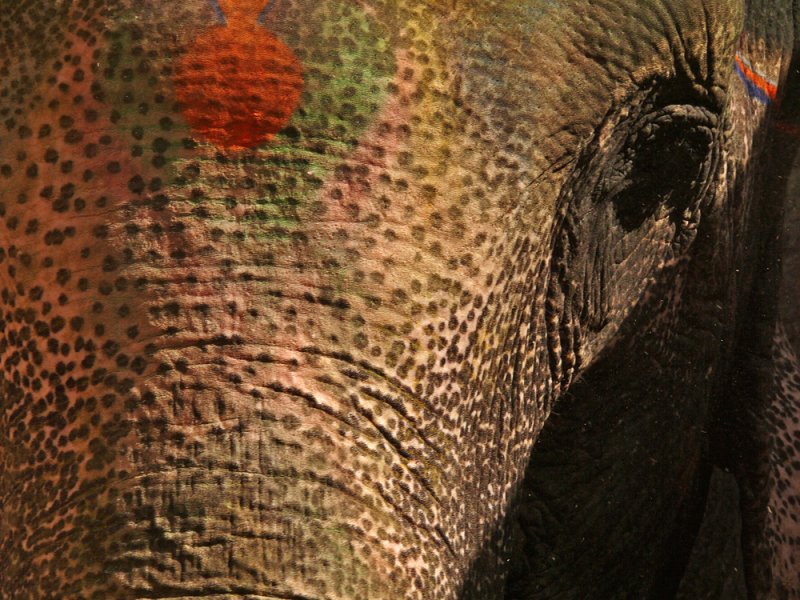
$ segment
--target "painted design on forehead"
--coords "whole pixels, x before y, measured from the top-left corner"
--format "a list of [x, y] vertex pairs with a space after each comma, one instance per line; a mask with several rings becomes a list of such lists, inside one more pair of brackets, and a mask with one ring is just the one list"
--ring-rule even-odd
[[[223, 2], [216, 14], [211, 0], [184, 3], [137, 0], [136, 8], [118, 12], [110, 22], [98, 60], [98, 79], [93, 90], [109, 109], [114, 131], [124, 145], [131, 144], [131, 158], [137, 166], [153, 167], [153, 185], [146, 192], [162, 198], [186, 195], [195, 203], [194, 190], [204, 190], [203, 202], [227, 206], [235, 189], [240, 207], [251, 201], [254, 207], [245, 220], [276, 224], [268, 235], [286, 237], [305, 220], [306, 209], [318, 218], [321, 205], [320, 192], [331, 177], [340, 178], [344, 185], [361, 185], [362, 166], [355, 167], [349, 160], [351, 152], [362, 144], [372, 143], [368, 137], [378, 118], [400, 128], [399, 117], [381, 114], [389, 97], [396, 92], [394, 79], [398, 77], [394, 31], [374, 11], [362, 10], [361, 4], [352, 0], [274, 0], [250, 6], [241, 23], [254, 29], [259, 40], [270, 34], [288, 46], [302, 67], [303, 82], [299, 105], [285, 126], [268, 141], [246, 151], [243, 142], [234, 152], [218, 152], [226, 149], [194, 127], [186, 118], [174, 84], [177, 68], [197, 39], [214, 31], [236, 27], [237, 12]], [[210, 101], [208, 91], [198, 86], [195, 100]], [[248, 179], [247, 188], [237, 183], [245, 171]], [[374, 150], [378, 161], [388, 145]], [[410, 106], [416, 109], [418, 100], [409, 99]], [[251, 228], [248, 236], [264, 230]]]
[[777, 84], [773, 81], [755, 69], [747, 58], [738, 53], [735, 56], [734, 69], [746, 86], [749, 94], [753, 98], [765, 104], [769, 104], [775, 100], [777, 96]]
[[211, 0], [222, 23], [199, 35], [177, 63], [174, 78], [175, 93], [185, 120], [198, 136], [222, 148], [251, 148], [269, 141], [286, 126], [299, 105], [304, 85], [303, 68], [292, 50], [262, 25], [273, 0], [231, 0]]

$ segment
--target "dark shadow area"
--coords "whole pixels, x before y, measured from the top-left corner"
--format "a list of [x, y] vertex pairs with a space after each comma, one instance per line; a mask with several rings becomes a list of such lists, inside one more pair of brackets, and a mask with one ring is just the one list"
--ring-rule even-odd
[[738, 486], [734, 476], [714, 467], [711, 476], [704, 517], [676, 596], [676, 600], [746, 600], [747, 592], [744, 578], [743, 561], [741, 545], [741, 524]]
[[497, 597], [480, 589], [481, 574], [504, 560], [509, 566], [505, 600], [579, 599], [716, 600], [745, 600], [746, 594], [742, 562], [739, 493], [734, 477], [713, 465], [707, 424], [713, 411], [714, 386], [696, 366], [705, 358], [682, 347], [681, 351], [667, 350], [652, 331], [618, 346], [586, 373], [559, 402], [537, 441], [511, 516], [475, 563], [462, 599], [477, 600]]
[[518, 501], [514, 532], [519, 537], [507, 589], [507, 600], [614, 598], [674, 599], [690, 558], [703, 517], [711, 469], [704, 423], [707, 419], [709, 386], [686, 362], [687, 355], [663, 351], [652, 335], [646, 335], [613, 351], [562, 398], [535, 446]]

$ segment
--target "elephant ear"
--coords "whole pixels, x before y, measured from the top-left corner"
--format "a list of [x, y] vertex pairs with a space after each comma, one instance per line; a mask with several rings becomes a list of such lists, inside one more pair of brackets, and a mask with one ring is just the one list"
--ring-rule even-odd
[[[768, 222], [774, 223], [766, 236], [752, 298], [744, 316], [731, 393], [735, 404], [734, 431], [739, 431], [730, 452], [741, 488], [742, 534], [748, 583], [751, 598], [800, 598], [800, 359], [800, 207], [800, 78], [794, 65], [776, 116], [772, 153], [765, 170], [767, 183], [765, 202]], [[792, 65], [800, 64], [800, 45], [796, 44]]]
[[800, 363], [784, 328], [779, 324], [776, 328], [767, 354], [754, 353], [747, 360], [747, 367], [740, 376], [740, 400], [742, 424], [745, 433], [738, 448], [738, 467], [741, 495], [743, 538], [748, 584], [752, 598], [800, 598]]
[[[800, 355], [800, 297], [800, 153], [797, 154], [786, 179], [787, 183], [785, 196], [782, 236], [781, 265], [782, 279], [778, 295], [778, 311], [789, 342], [795, 354]], [[796, 120], [785, 118], [785, 112], [778, 126], [797, 139], [800, 139], [800, 126], [795, 132], [791, 124]], [[800, 124], [800, 117], [796, 121]]]
[[[741, 399], [741, 412], [745, 417], [746, 437], [752, 455], [743, 457], [742, 465], [748, 465], [742, 472], [743, 539], [751, 591], [765, 598], [800, 598], [800, 359], [800, 229], [800, 154], [797, 150], [800, 137], [800, 106], [791, 101], [781, 111], [776, 136], [785, 142], [781, 147], [795, 149], [795, 159], [783, 167], [785, 175], [776, 179], [787, 181], [786, 187], [777, 191], [783, 199], [783, 219], [776, 265], [761, 276], [770, 280], [761, 294], [775, 289], [775, 297], [762, 298], [757, 307], [776, 314], [778, 322], [770, 336], [758, 334], [755, 339], [769, 339], [769, 345], [753, 355], [741, 377], [753, 378], [742, 389], [751, 390], [754, 397]], [[800, 87], [800, 81], [792, 81], [795, 87]], [[790, 98], [800, 98], [796, 92]]]

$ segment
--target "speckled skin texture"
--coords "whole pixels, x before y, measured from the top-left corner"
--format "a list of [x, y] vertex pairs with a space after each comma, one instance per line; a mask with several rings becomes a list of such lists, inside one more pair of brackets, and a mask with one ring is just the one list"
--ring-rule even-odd
[[[281, 132], [259, 146], [241, 147], [192, 127], [177, 93], [197, 39], [222, 24], [207, 0], [0, 0], [0, 300], [2, 308], [0, 432], [0, 597], [9, 598], [495, 599], [553, 597], [656, 597], [681, 566], [670, 558], [695, 528], [691, 507], [703, 502], [711, 456], [708, 430], [728, 414], [724, 390], [764, 244], [779, 216], [768, 195], [771, 108], [752, 99], [731, 68], [736, 51], [782, 86], [794, 76], [791, 2], [782, 0], [518, 0], [274, 0], [261, 25], [303, 68], [299, 106]], [[528, 457], [552, 412], [583, 419], [564, 435], [556, 419], [541, 439], [559, 439], [551, 464], [568, 465], [584, 438], [600, 463], [618, 467], [593, 480], [584, 469], [571, 492], [582, 525], [565, 528], [565, 468], [547, 478]], [[777, 543], [748, 545], [752, 593], [767, 598], [775, 577], [797, 598], [797, 581], [785, 576], [792, 516], [753, 526]], [[742, 479], [769, 470], [777, 504], [785, 507], [786, 464], [767, 460], [743, 471]], [[548, 570], [539, 538], [554, 547], [591, 549]], [[598, 489], [616, 502], [596, 503]], [[588, 411], [603, 427], [585, 426]]]
[[760, 516], [763, 521], [750, 524], [752, 541], [757, 547], [757, 554], [770, 557], [758, 566], [758, 578], [763, 581], [763, 598], [795, 598], [800, 587], [800, 365], [784, 331], [777, 329], [772, 354], [772, 377], [766, 409], [758, 419], [768, 457], [762, 476], [764, 485], [755, 486], [757, 499], [766, 499], [766, 510], [762, 510]]

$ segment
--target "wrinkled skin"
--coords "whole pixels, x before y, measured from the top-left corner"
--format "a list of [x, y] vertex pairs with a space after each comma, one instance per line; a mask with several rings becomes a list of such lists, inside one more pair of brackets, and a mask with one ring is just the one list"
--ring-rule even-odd
[[[785, 250], [774, 245], [785, 189], [774, 183], [796, 138], [772, 135], [777, 105], [757, 101], [732, 69], [737, 51], [786, 95], [796, 75], [792, 2], [781, 0], [562, 1], [276, 0], [261, 24], [302, 64], [303, 91], [292, 119], [276, 136], [251, 149], [235, 142], [269, 137], [203, 127], [175, 98], [192, 98], [183, 60], [199, 36], [220, 25], [220, 14], [209, 1], [3, 1], [0, 187], [3, 326], [0, 436], [0, 595], [6, 598], [421, 598], [660, 597], [676, 586], [688, 560], [714, 462], [735, 472], [742, 490], [742, 533], [749, 592], [753, 598], [798, 597], [796, 537], [785, 535], [792, 519], [766, 518], [794, 483], [787, 452], [771, 452], [791, 418], [791, 359], [774, 340], [779, 310], [748, 319], [754, 302], [777, 297], [774, 280], [763, 273]], [[229, 0], [219, 4], [228, 19], [258, 16]], [[752, 375], [752, 396], [732, 379], [732, 368]], [[742, 352], [752, 339], [761, 340], [756, 358]], [[729, 448], [757, 448], [743, 461]]]

